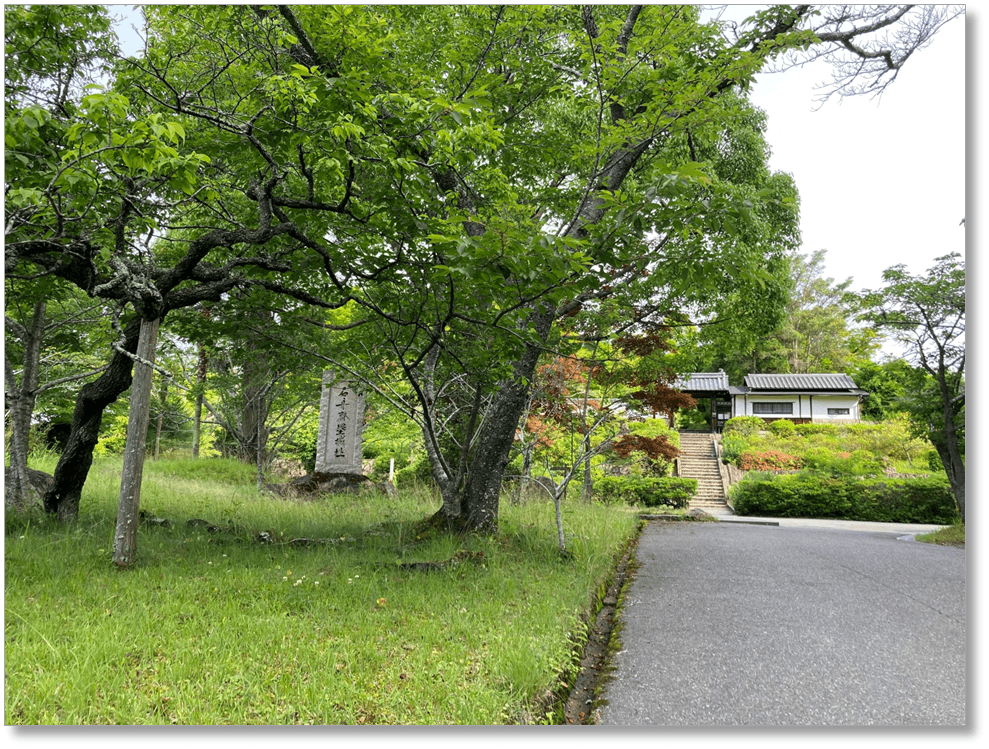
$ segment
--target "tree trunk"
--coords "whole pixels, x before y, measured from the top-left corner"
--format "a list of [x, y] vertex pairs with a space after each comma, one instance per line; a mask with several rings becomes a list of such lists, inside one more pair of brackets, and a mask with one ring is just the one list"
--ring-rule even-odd
[[565, 535], [562, 520], [562, 513], [561, 508], [562, 496], [566, 491], [567, 484], [565, 482], [562, 487], [558, 487], [552, 492], [555, 511], [555, 516], [557, 529], [559, 550], [562, 554], [566, 553]]
[[262, 440], [262, 421], [258, 420], [256, 425], [257, 435], [256, 434], [258, 448], [256, 452], [256, 486], [259, 492], [263, 489], [264, 448]]
[[201, 435], [202, 413], [208, 362], [205, 346], [200, 345], [198, 355], [197, 382], [194, 411], [193, 432], [192, 457], [199, 458]]
[[121, 482], [115, 535], [113, 563], [120, 567], [129, 567], [136, 558], [139, 504], [149, 421], [155, 356], [160, 319], [141, 321], [140, 335], [131, 391], [128, 427]]
[[[521, 503], [523, 497], [526, 497], [530, 489], [529, 484], [531, 477], [531, 470], [534, 452], [538, 437], [534, 437], [525, 443], [522, 450], [522, 455], [523, 461], [519, 480], [515, 486], [513, 494], [513, 502], [517, 504]], [[523, 414], [523, 420], [526, 414]]]
[[267, 440], [268, 431], [265, 426], [270, 405], [268, 396], [272, 385], [272, 374], [266, 357], [260, 352], [254, 352], [254, 355], [246, 357], [242, 371], [242, 382], [244, 402], [241, 419], [241, 441], [239, 446], [242, 461], [255, 466], [259, 459], [263, 459], [263, 455]]
[[193, 429], [192, 458], [197, 459], [200, 452], [201, 430], [203, 399], [203, 395], [197, 392], [195, 400]]
[[7, 405], [10, 411], [10, 464], [12, 485], [8, 493], [13, 510], [22, 511], [27, 508], [29, 487], [28, 470], [29, 434], [39, 380], [40, 356], [46, 311], [46, 301], [39, 301], [35, 306], [30, 328], [23, 330], [24, 354], [20, 385], [18, 386], [9, 360], [5, 360]]
[[944, 467], [963, 522], [965, 522], [965, 465], [961, 450], [955, 419], [957, 409], [954, 407], [950, 395], [942, 397], [944, 401], [943, 412], [944, 438], [942, 444], [934, 444]]
[[[199, 343], [198, 350], [198, 361], [196, 383], [197, 383], [195, 399], [193, 429], [192, 457], [195, 459], [199, 457], [201, 437], [202, 415], [203, 404], [205, 396], [205, 385], [208, 372], [209, 359], [205, 345]], [[201, 312], [205, 320], [211, 320], [213, 311], [208, 307], [204, 307]]]
[[[499, 502], [503, 477], [519, 423], [528, 406], [530, 386], [543, 347], [530, 344], [516, 365], [513, 379], [502, 386], [489, 407], [484, 426], [477, 442], [478, 449], [471, 463], [467, 481], [461, 494], [461, 512], [455, 523], [463, 531], [497, 532]], [[535, 330], [542, 342], [547, 339], [555, 318], [555, 310], [542, 310], [534, 312]]]
[[591, 470], [591, 463], [589, 459], [585, 462], [584, 471], [584, 476], [582, 494], [582, 498], [584, 502], [589, 502], [592, 500], [593, 492], [593, 482]]
[[[64, 523], [77, 520], [81, 491], [91, 466], [93, 450], [98, 440], [104, 410], [132, 385], [133, 358], [118, 351], [114, 353], [107, 368], [99, 378], [83, 387], [77, 397], [71, 429], [67, 444], [55, 469], [53, 486], [44, 496], [44, 509]], [[123, 349], [132, 354], [136, 352], [141, 325], [139, 317], [130, 320], [124, 331], [125, 338]]]
[[28, 458], [30, 425], [34, 403], [33, 394], [25, 393], [22, 387], [13, 397], [8, 396], [8, 406], [10, 414], [10, 470], [9, 477], [11, 485], [6, 489], [7, 507], [21, 512], [27, 508], [29, 499]]

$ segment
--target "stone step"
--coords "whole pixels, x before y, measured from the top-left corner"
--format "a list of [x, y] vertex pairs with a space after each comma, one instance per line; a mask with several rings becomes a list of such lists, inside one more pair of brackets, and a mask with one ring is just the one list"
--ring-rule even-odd
[[697, 490], [689, 504], [691, 508], [715, 510], [722, 514], [728, 510], [723, 488], [720, 468], [718, 463], [717, 454], [711, 435], [698, 433], [680, 433], [680, 444], [679, 468], [681, 476], [697, 479]]

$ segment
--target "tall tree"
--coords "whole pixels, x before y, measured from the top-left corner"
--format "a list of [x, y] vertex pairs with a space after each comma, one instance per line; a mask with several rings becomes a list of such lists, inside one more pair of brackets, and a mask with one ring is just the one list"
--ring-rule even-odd
[[104, 409], [129, 387], [141, 320], [162, 319], [169, 311], [207, 300], [219, 301], [223, 294], [245, 283], [237, 270], [247, 265], [273, 268], [284, 267], [271, 255], [250, 256], [241, 251], [215, 265], [201, 262], [213, 249], [262, 245], [286, 230], [272, 226], [271, 208], [262, 183], [247, 202], [254, 214], [234, 224], [187, 233], [182, 242], [155, 242], [174, 214], [192, 201], [203, 176], [199, 171], [208, 158], [184, 145], [182, 124], [95, 83], [97, 76], [108, 73], [117, 50], [105, 6], [5, 6], [5, 254], [5, 276], [27, 286], [50, 276], [64, 279], [91, 296], [117, 305], [121, 323], [105, 372], [80, 390], [73, 416], [72, 431], [44, 501], [45, 509], [68, 521], [76, 517], [81, 490], [90, 466]]
[[789, 294], [777, 327], [755, 338], [748, 336], [727, 335], [715, 325], [701, 339], [701, 346], [706, 349], [704, 369], [722, 368], [733, 379], [740, 379], [747, 373], [810, 373], [843, 372], [852, 366], [865, 361], [877, 349], [876, 334], [870, 329], [855, 326], [857, 305], [856, 298], [848, 291], [851, 277], [840, 283], [825, 275], [825, 250], [820, 250], [810, 254], [793, 252], [785, 258], [789, 281]]
[[27, 462], [31, 427], [39, 397], [100, 373], [100, 366], [93, 367], [94, 360], [86, 355], [87, 347], [99, 343], [101, 326], [95, 324], [102, 316], [102, 310], [64, 285], [50, 282], [36, 285], [29, 294], [12, 293], [16, 287], [8, 279], [5, 300], [4, 392], [9, 421], [10, 466], [5, 490], [8, 505], [24, 510], [34, 492], [29, 490]]
[[861, 405], [861, 411], [864, 418], [880, 421], [887, 421], [906, 411], [904, 399], [915, 380], [913, 368], [908, 362], [902, 359], [891, 359], [878, 363], [867, 361], [859, 362], [848, 371], [855, 383], [870, 394]]
[[[394, 333], [395, 360], [411, 383], [442, 373], [469, 384], [471, 409], [461, 411], [463, 460], [446, 461], [452, 483], [439, 515], [459, 528], [496, 528], [501, 477], [540, 354], [558, 338], [557, 322], [580, 307], [606, 297], [656, 301], [655, 313], [663, 314], [676, 302], [709, 299], [746, 285], [779, 299], [778, 285], [765, 266], [794, 222], [790, 181], [726, 176], [697, 161], [697, 144], [718, 144], [750, 116], [743, 91], [768, 60], [789, 49], [825, 42], [898, 66], [902, 51], [865, 41], [907, 18], [885, 8], [816, 14], [810, 6], [778, 7], [757, 14], [737, 39], [725, 39], [718, 24], [700, 24], [697, 9], [687, 7], [437, 6], [150, 6], [147, 56], [122, 69], [117, 79], [140, 123], [141, 157], [128, 151], [133, 188], [125, 181], [108, 199], [118, 242], [101, 245], [108, 258], [88, 250], [100, 282], [74, 277], [93, 293], [127, 301], [147, 319], [174, 309], [183, 283], [213, 281], [210, 300], [237, 286], [271, 291], [332, 309], [353, 302]], [[15, 246], [16, 258], [68, 276], [61, 245], [34, 243]], [[151, 264], [135, 262], [126, 250], [128, 237], [144, 230], [162, 237]], [[430, 388], [413, 386], [424, 421], [429, 421]], [[907, 36], [906, 53], [921, 36]]]
[[[732, 130], [743, 110], [738, 93], [776, 52], [826, 39], [869, 55], [883, 55], [856, 42], [860, 35], [883, 30], [905, 17], [884, 9], [816, 16], [808, 5], [759, 13], [742, 36], [730, 44], [687, 7], [488, 8], [298, 9], [279, 6], [229, 17], [240, 34], [218, 34], [217, 16], [174, 11], [155, 31], [160, 53], [151, 66], [158, 82], [147, 94], [179, 112], [212, 124], [214, 135], [234, 146], [248, 142], [256, 156], [223, 166], [231, 177], [253, 169], [279, 175], [272, 203], [278, 217], [295, 225], [289, 236], [319, 256], [325, 287], [321, 300], [334, 305], [353, 299], [400, 332], [401, 367], [410, 381], [424, 375], [424, 386], [415, 387], [424, 422], [430, 423], [436, 372], [456, 373], [472, 390], [458, 447], [465, 462], [430, 455], [451, 481], [440, 516], [462, 528], [495, 528], [502, 474], [540, 353], [554, 342], [556, 320], [596, 298], [620, 292], [643, 299], [662, 289], [667, 297], [711, 295], [727, 267], [736, 271], [734, 283], [773, 284], [759, 266], [772, 249], [770, 203], [793, 195], [780, 184], [733, 188], [731, 180], [716, 180], [689, 156], [692, 141]], [[273, 75], [234, 95], [230, 86], [247, 60], [263, 61]], [[897, 66], [900, 57], [888, 49], [883, 59]], [[331, 102], [348, 114], [341, 123]], [[330, 111], [336, 124], [319, 125]], [[410, 300], [409, 287], [423, 290]]]
[[911, 419], [920, 434], [929, 438], [941, 459], [963, 520], [965, 516], [965, 472], [964, 449], [965, 419], [965, 313], [966, 307], [964, 262], [956, 252], [936, 259], [935, 265], [924, 275], [909, 274], [904, 265], [893, 266], [883, 273], [884, 288], [863, 293], [864, 318], [905, 347], [906, 357], [924, 373], [908, 399]]

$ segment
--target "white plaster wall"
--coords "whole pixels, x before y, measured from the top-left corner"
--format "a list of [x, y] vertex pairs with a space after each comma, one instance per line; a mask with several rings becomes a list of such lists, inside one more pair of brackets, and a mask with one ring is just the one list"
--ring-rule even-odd
[[[813, 417], [815, 421], [856, 420], [860, 419], [858, 396], [814, 396], [813, 403]], [[849, 408], [849, 415], [828, 415], [828, 408]]]
[[[763, 418], [800, 417], [800, 408], [797, 396], [776, 396], [750, 395], [746, 396], [735, 396], [735, 415], [758, 416]], [[766, 403], [770, 402], [777, 403], [784, 403], [788, 402], [793, 404], [793, 414], [757, 414], [753, 412], [753, 402]], [[809, 416], [809, 404], [805, 396], [804, 405], [805, 416]]]
[[[860, 419], [858, 396], [792, 395], [750, 395], [746, 396], [734, 395], [734, 416], [747, 415], [770, 419], [783, 417], [802, 418], [811, 418], [817, 421], [856, 420]], [[793, 404], [793, 413], [787, 415], [753, 414], [753, 402], [789, 402]], [[849, 408], [849, 415], [828, 415], [828, 408]]]

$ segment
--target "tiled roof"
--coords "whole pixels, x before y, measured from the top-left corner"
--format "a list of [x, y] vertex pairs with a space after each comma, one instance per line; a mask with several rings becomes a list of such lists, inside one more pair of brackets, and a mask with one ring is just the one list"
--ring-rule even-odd
[[753, 390], [858, 390], [855, 383], [847, 374], [750, 374], [745, 377], [745, 385]]
[[727, 391], [729, 386], [727, 373], [721, 372], [712, 373], [693, 373], [679, 379], [674, 385], [677, 389], [695, 392], [710, 391]]

